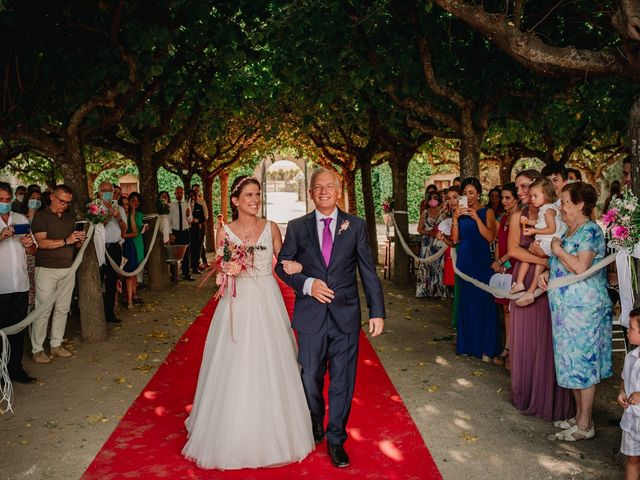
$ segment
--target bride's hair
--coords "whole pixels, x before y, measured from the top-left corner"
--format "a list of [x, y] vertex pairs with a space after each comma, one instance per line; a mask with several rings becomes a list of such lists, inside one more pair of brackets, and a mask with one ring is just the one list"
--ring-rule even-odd
[[[245, 186], [252, 184], [256, 184], [260, 190], [261, 186], [260, 182], [254, 177], [246, 175], [241, 175], [243, 176], [236, 177], [232, 184], [231, 189], [230, 199], [239, 198]], [[230, 201], [232, 213], [232, 220], [236, 220], [238, 217], [238, 210], [236, 206]]]

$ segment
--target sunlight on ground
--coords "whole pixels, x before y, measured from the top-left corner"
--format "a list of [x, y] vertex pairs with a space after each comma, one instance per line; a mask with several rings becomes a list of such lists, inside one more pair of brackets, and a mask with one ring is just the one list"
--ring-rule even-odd
[[394, 395], [390, 397], [391, 400], [397, 403], [404, 403], [399, 395]]
[[361, 432], [361, 429], [357, 428], [347, 428], [348, 433], [350, 438], [356, 441], [360, 441], [364, 440], [364, 438]]
[[570, 462], [566, 461], [562, 461], [552, 457], [545, 455], [538, 455], [538, 463], [542, 466], [546, 468], [550, 471], [554, 472], [554, 474], [574, 474], [579, 470], [576, 465]]
[[404, 458], [401, 451], [394, 445], [392, 441], [388, 440], [384, 440], [379, 443], [379, 447], [383, 454], [392, 459], [398, 462], [404, 461]]
[[166, 415], [168, 412], [166, 408], [162, 406], [157, 406], [159, 407], [155, 407], [154, 412], [157, 416], [161, 417]]
[[470, 455], [469, 453], [456, 450], [452, 450], [450, 451], [449, 452], [450, 456], [456, 461], [460, 463], [463, 463], [469, 460], [470, 460]]
[[449, 367], [451, 366], [449, 362], [445, 358], [441, 356], [437, 356], [435, 359], [435, 362], [440, 365]]
[[148, 399], [149, 400], [155, 400], [158, 396], [158, 392], [156, 391], [152, 391], [148, 390], [143, 393], [144, 398]]
[[434, 406], [429, 404], [425, 404], [425, 405], [419, 407], [418, 410], [420, 414], [435, 415], [440, 415], [441, 413], [440, 409]]
[[372, 366], [377, 367], [379, 364], [376, 362], [372, 360], [368, 359], [365, 359], [363, 363], [369, 366]]
[[472, 430], [473, 427], [466, 421], [464, 419], [456, 418], [453, 422], [456, 426], [464, 430]]
[[463, 378], [458, 378], [456, 381], [458, 385], [469, 388], [473, 387], [473, 383], [470, 381]]

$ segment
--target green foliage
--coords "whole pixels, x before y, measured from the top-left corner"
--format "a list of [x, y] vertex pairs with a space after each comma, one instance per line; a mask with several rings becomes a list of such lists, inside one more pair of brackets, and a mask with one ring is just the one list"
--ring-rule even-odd
[[[409, 223], [418, 223], [420, 213], [419, 209], [421, 201], [424, 199], [425, 182], [432, 173], [430, 165], [425, 161], [415, 159], [410, 162], [408, 170], [408, 182], [407, 189], [409, 210]], [[382, 220], [382, 203], [385, 198], [392, 197], [392, 171], [388, 164], [385, 164], [372, 168], [372, 185], [376, 218], [380, 223]], [[356, 176], [356, 190], [358, 211], [360, 215], [364, 215], [364, 202], [362, 192], [361, 174], [359, 171]]]

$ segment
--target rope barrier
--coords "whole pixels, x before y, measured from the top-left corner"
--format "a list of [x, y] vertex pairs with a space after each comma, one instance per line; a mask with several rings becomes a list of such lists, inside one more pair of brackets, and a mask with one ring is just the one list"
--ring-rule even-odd
[[423, 258], [418, 256], [411, 250], [397, 225], [395, 217], [395, 213], [406, 214], [409, 212], [401, 211], [391, 211], [391, 218], [393, 222], [395, 232], [395, 236], [399, 239], [401, 245], [406, 254], [412, 258], [417, 262], [422, 263], [431, 263], [436, 261], [442, 257], [446, 251], [449, 246], [445, 245], [439, 250], [434, 254], [428, 257]]
[[[563, 277], [553, 279], [549, 281], [547, 290], [552, 289], [565, 287], [582, 281], [615, 261], [620, 252], [617, 252], [609, 255], [591, 267], [581, 274], [573, 274]], [[485, 291], [498, 298], [502, 298], [512, 300], [516, 300], [522, 296], [522, 292], [512, 294], [508, 291], [495, 288], [468, 275], [458, 269], [457, 264], [457, 251], [452, 247], [451, 252], [452, 261], [455, 273], [462, 279]], [[447, 249], [446, 245], [434, 255], [424, 258], [417, 257], [409, 247], [397, 226], [394, 213], [407, 213], [403, 211], [396, 212], [392, 210], [391, 215], [395, 230], [395, 234], [399, 240], [405, 252], [415, 260], [422, 263], [431, 263], [441, 257]], [[537, 288], [533, 296], [538, 297], [546, 292], [544, 290]]]
[[149, 214], [144, 216], [144, 220], [150, 220], [148, 219], [158, 218], [155, 224], [154, 229], [153, 235], [150, 243], [150, 247], [147, 252], [143, 260], [134, 271], [130, 272], [126, 272], [120, 268], [120, 266], [111, 258], [109, 254], [105, 250], [105, 257], [109, 262], [114, 270], [119, 274], [126, 277], [132, 277], [137, 275], [142, 272], [145, 266], [156, 243], [157, 233], [158, 233], [161, 222], [158, 214]]
[[[38, 306], [20, 322], [14, 325], [0, 329], [0, 337], [3, 347], [3, 353], [0, 359], [0, 378], [4, 379], [8, 379], [7, 363], [8, 361], [10, 348], [8, 342], [7, 335], [14, 335], [30, 325], [38, 318], [46, 312], [59, 299], [53, 294], [50, 299]], [[94, 233], [95, 227], [91, 224], [87, 233], [87, 236], [66, 276], [62, 280], [58, 288], [63, 289], [70, 283], [75, 281], [75, 274], [83, 259], [87, 247]], [[7, 402], [7, 409], [3, 410], [0, 406], [0, 414], [9, 411], [13, 412], [12, 407], [12, 387], [10, 381], [3, 381], [3, 385], [0, 388], [0, 405]]]

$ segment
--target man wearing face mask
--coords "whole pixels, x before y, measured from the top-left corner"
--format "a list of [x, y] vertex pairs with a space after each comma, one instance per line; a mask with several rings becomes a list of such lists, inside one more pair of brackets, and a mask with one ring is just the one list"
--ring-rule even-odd
[[15, 200], [11, 204], [11, 211], [18, 213], [22, 212], [24, 198], [27, 190], [25, 186], [19, 185], [21, 186], [16, 187], [15, 194]]
[[[5, 182], [0, 182], [0, 312], [0, 328], [5, 328], [20, 323], [27, 315], [29, 282], [27, 271], [27, 253], [34, 254], [37, 248], [30, 234], [16, 234], [17, 226], [29, 224], [27, 218], [20, 214], [11, 211], [11, 202], [12, 194], [10, 185]], [[8, 336], [10, 351], [7, 368], [11, 380], [23, 383], [33, 383], [37, 381], [23, 369], [22, 362], [24, 346], [24, 329], [16, 334]], [[3, 349], [0, 345], [0, 354]]]
[[[127, 224], [125, 223], [126, 215], [123, 208], [114, 200], [114, 187], [112, 183], [104, 181], [100, 184], [98, 195], [106, 207], [110, 210], [111, 214], [104, 224], [105, 234], [106, 251], [116, 264], [120, 264], [122, 260], [122, 242], [127, 229]], [[114, 311], [118, 275], [108, 260], [100, 268], [104, 291], [103, 297], [105, 316], [106, 321], [110, 323], [122, 323], [116, 317]]]

